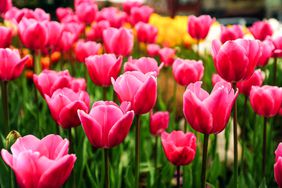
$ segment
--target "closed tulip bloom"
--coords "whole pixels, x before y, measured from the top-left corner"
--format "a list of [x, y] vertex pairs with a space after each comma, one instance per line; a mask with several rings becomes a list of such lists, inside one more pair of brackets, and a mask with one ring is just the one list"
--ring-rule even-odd
[[44, 10], [40, 8], [36, 8], [35, 10], [31, 10], [31, 9], [30, 9], [25, 8], [21, 10], [24, 12], [24, 17], [28, 19], [34, 19], [40, 22], [45, 21], [50, 21], [50, 14], [45, 12]]
[[275, 152], [275, 157], [274, 172], [274, 176], [275, 180], [279, 187], [280, 188], [282, 187], [282, 143], [279, 143], [279, 144]]
[[138, 71], [129, 71], [119, 76], [116, 80], [112, 79], [112, 83], [114, 88], [114, 90], [117, 94], [119, 99], [121, 102], [126, 101], [132, 102], [131, 103], [133, 111], [134, 109], [135, 114], [144, 114], [150, 111], [154, 106], [156, 102], [157, 94], [157, 81], [155, 77], [152, 73], [148, 73], [144, 74], [142, 72]]
[[139, 71], [145, 74], [151, 72], [155, 72], [157, 77], [157, 75], [158, 75], [161, 68], [162, 68], [163, 64], [162, 63], [159, 67], [157, 61], [155, 59], [147, 57], [142, 57], [138, 59], [133, 59], [130, 57], [128, 61], [124, 65], [124, 70], [127, 71]]
[[32, 135], [28, 135], [17, 139], [17, 140], [11, 147], [11, 155], [7, 150], [3, 149], [1, 151], [1, 155], [6, 164], [14, 171], [16, 178], [17, 183], [19, 187], [23, 188], [27, 188], [62, 187], [70, 175], [75, 163], [76, 159], [75, 154], [68, 154], [69, 145], [69, 141], [67, 139], [63, 139], [58, 135], [49, 135], [45, 137], [41, 140]]
[[209, 15], [204, 15], [197, 17], [193, 16], [189, 16], [188, 21], [188, 28], [187, 30], [190, 36], [195, 39], [199, 40], [201, 39], [205, 39], [209, 32], [211, 26], [214, 21]]
[[69, 51], [72, 47], [76, 39], [76, 35], [72, 33], [67, 31], [63, 31], [60, 38], [55, 47], [55, 49], [60, 51], [65, 52]]
[[65, 17], [72, 15], [74, 15], [73, 9], [68, 7], [60, 7], [56, 9], [56, 15], [57, 19], [61, 22]]
[[165, 112], [158, 111], [160, 112], [153, 113], [155, 114], [150, 114], [150, 131], [152, 135], [157, 136], [164, 132], [168, 127], [169, 123], [169, 112], [165, 111]]
[[230, 84], [226, 82], [220, 82], [216, 83], [210, 95], [204, 90], [201, 87], [202, 82], [198, 82], [189, 84], [183, 96], [183, 111], [186, 119], [193, 129], [204, 134], [217, 134], [221, 132], [225, 128], [230, 116], [231, 111], [235, 100], [238, 94], [238, 91], [235, 93]]
[[6, 13], [8, 10], [12, 8], [12, 0], [1, 0], [0, 7], [0, 14]]
[[267, 36], [272, 36], [273, 32], [273, 31], [270, 24], [266, 21], [258, 21], [254, 23], [249, 29], [250, 33], [251, 32], [255, 39], [261, 40], [261, 41], [265, 40]]
[[147, 24], [142, 22], [140, 22], [136, 24], [135, 27], [138, 41], [140, 42], [149, 43], [153, 43], [157, 40], [156, 39], [158, 33], [158, 29], [152, 25], [151, 24]]
[[177, 166], [184, 165], [186, 165], [190, 163], [194, 160], [196, 153], [196, 138], [194, 134], [189, 132], [187, 133], [182, 132], [184, 131], [172, 131], [171, 133], [163, 132], [161, 135], [161, 140], [163, 149], [168, 160], [173, 164]]
[[90, 31], [86, 33], [87, 39], [88, 40], [97, 41], [101, 41], [103, 36], [103, 31], [108, 28], [110, 27], [110, 23], [106, 20], [102, 20], [102, 21], [97, 22], [94, 24], [92, 24], [91, 29]]
[[256, 70], [250, 78], [246, 80], [241, 81], [237, 83], [237, 86], [239, 90], [239, 93], [241, 93], [245, 95], [245, 96], [249, 96], [251, 88], [253, 87], [251, 86], [261, 86], [263, 84], [264, 78], [263, 71], [262, 73], [260, 69]]
[[77, 114], [77, 110], [81, 110], [86, 112], [87, 114], [89, 110], [90, 101], [89, 96], [87, 92], [83, 91], [74, 92], [72, 89], [68, 88], [65, 88], [61, 89], [57, 89], [50, 98], [48, 95], [45, 95], [45, 99], [47, 103], [50, 110], [52, 116], [56, 123], [62, 127], [63, 128], [70, 128], [75, 127], [80, 125], [80, 123], [79, 118]]
[[148, 44], [147, 46], [147, 50], [146, 48], [148, 56], [153, 57], [160, 55], [159, 54], [160, 46], [157, 44]]
[[10, 46], [12, 38], [12, 31], [11, 29], [6, 27], [0, 26], [0, 48], [6, 48]]
[[27, 19], [24, 17], [19, 24], [18, 29], [20, 38], [23, 44], [28, 48], [35, 50], [40, 50], [44, 48], [48, 42], [48, 30], [46, 24], [46, 22], [40, 22], [34, 19]]
[[130, 11], [130, 15], [128, 19], [129, 19], [128, 21], [133, 25], [138, 24], [136, 23], [141, 22], [148, 23], [151, 15], [154, 11], [151, 7], [144, 5], [143, 6], [137, 7], [132, 7]]
[[118, 75], [120, 71], [122, 63], [122, 57], [116, 58], [114, 54], [104, 54], [102, 55], [97, 55], [86, 58], [85, 63], [90, 77], [93, 83], [99, 86], [106, 87], [110, 86], [111, 84], [111, 80], [112, 76], [115, 79]]
[[273, 56], [276, 57], [282, 57], [282, 36], [278, 36], [280, 37], [277, 37], [272, 40], [275, 48], [274, 47]]
[[52, 49], [56, 46], [59, 41], [63, 31], [63, 27], [60, 23], [55, 21], [52, 21], [47, 23], [48, 33], [48, 46]]
[[138, 7], [142, 6], [142, 3], [141, 3], [137, 1], [125, 1], [123, 4], [123, 11], [127, 13], [129, 15], [131, 11], [132, 8], [134, 7]]
[[87, 24], [89, 24], [94, 21], [96, 17], [96, 13], [98, 12], [98, 8], [96, 4], [92, 3], [83, 2], [83, 3], [78, 4], [75, 8], [75, 12], [81, 22], [83, 22]]
[[252, 88], [250, 92], [250, 102], [253, 109], [258, 115], [265, 117], [272, 117], [278, 114], [279, 111], [281, 106], [282, 100], [282, 88], [281, 88], [274, 86], [265, 85], [261, 87], [257, 86], [252, 86]]
[[69, 89], [70, 87], [73, 91], [78, 92], [81, 90], [84, 91], [86, 91], [87, 87], [86, 80], [83, 78], [71, 78], [70, 83], [70, 85]]
[[126, 20], [127, 16], [127, 14], [126, 13], [121, 11], [115, 7], [107, 7], [105, 8], [104, 8], [100, 11], [97, 14], [97, 16], [96, 21], [98, 22], [103, 20], [107, 20], [110, 24], [111, 27], [118, 28], [122, 27]]
[[76, 59], [80, 62], [85, 62], [85, 58], [86, 58], [92, 55], [97, 55], [101, 47], [101, 44], [92, 41], [88, 41], [86, 42], [82, 40], [81, 40], [77, 42], [75, 50]]
[[267, 65], [267, 64], [269, 60], [272, 56], [273, 55], [273, 51], [275, 48], [274, 44], [273, 43], [270, 39], [268, 39], [264, 40], [261, 44], [261, 46], [262, 52], [258, 62], [257, 66], [262, 66], [262, 67], [266, 65]]
[[130, 108], [130, 103], [124, 102], [119, 106], [113, 102], [109, 101], [99, 101], [94, 103], [91, 110], [89, 114], [88, 114], [81, 110], [78, 111], [78, 113], [82, 126], [87, 137], [90, 142], [94, 148], [111, 148], [120, 144], [125, 138], [129, 132], [134, 117], [134, 113]]
[[190, 84], [191, 83], [193, 83], [202, 79], [204, 72], [204, 67], [202, 61], [188, 60], [177, 58], [174, 62], [172, 68], [173, 75], [176, 81], [181, 85], [186, 86]]
[[131, 54], [133, 47], [133, 35], [131, 30], [123, 28], [118, 29], [114, 28], [109, 28], [103, 31], [103, 39], [105, 47], [107, 53], [113, 53], [118, 56], [120, 55], [125, 56], [127, 56]]
[[15, 79], [19, 77], [23, 70], [25, 65], [25, 62], [30, 58], [27, 56], [21, 59], [20, 55], [18, 51], [19, 50], [12, 50], [8, 48], [0, 48], [0, 80], [5, 81], [7, 81]]
[[261, 42], [257, 40], [237, 39], [232, 41], [228, 41], [222, 45], [218, 40], [214, 40], [212, 44], [212, 54], [217, 72], [222, 78], [229, 82], [235, 81], [236, 82], [241, 80], [248, 79], [252, 75], [261, 55]]
[[223, 82], [221, 81], [225, 82], [223, 81], [227, 82], [217, 74], [215, 73], [213, 74], [212, 75], [212, 86], [213, 86], [218, 82]]
[[166, 47], [163, 48], [158, 51], [160, 58], [161, 62], [162, 62], [165, 64], [163, 65], [167, 67], [172, 65], [175, 59], [176, 55], [176, 51], [174, 49]]
[[220, 39], [222, 43], [224, 43], [229, 40], [233, 40], [241, 38], [243, 38], [243, 34], [244, 36], [241, 26], [237, 25], [232, 25], [234, 26], [228, 27], [221, 26], [221, 32]]

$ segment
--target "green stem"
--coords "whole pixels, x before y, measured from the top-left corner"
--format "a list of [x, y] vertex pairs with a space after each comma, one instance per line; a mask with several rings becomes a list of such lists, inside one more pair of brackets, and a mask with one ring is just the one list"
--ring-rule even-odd
[[105, 176], [104, 178], [105, 182], [104, 186], [105, 184], [105, 188], [109, 188], [110, 186], [109, 171], [109, 167], [110, 169], [109, 164], [110, 166], [109, 161], [109, 149], [105, 148], [104, 151], [104, 158]]
[[155, 136], [155, 144], [154, 157], [154, 161], [155, 165], [154, 163], [155, 169], [155, 178], [157, 183], [158, 171], [158, 143], [159, 137], [157, 136]]
[[74, 152], [73, 147], [73, 143], [72, 132], [72, 128], [69, 128], [68, 131], [68, 135], [69, 143], [70, 153], [73, 153]]
[[273, 72], [273, 85], [276, 85], [277, 71], [277, 57], [274, 58]]
[[181, 187], [180, 182], [180, 176], [181, 178], [180, 170], [180, 166], [177, 166], [177, 188], [180, 188]]
[[264, 117], [264, 123], [263, 127], [264, 125], [263, 132], [263, 142], [262, 153], [263, 151], [262, 156], [262, 178], [266, 177], [265, 176], [266, 168], [266, 152], [267, 136], [267, 117]]
[[136, 132], [135, 149], [135, 188], [139, 188], [139, 184], [140, 170], [140, 165], [139, 167], [140, 163], [140, 116], [138, 115], [136, 115]]
[[2, 100], [4, 121], [3, 132], [4, 138], [7, 135], [9, 130], [10, 130], [9, 123], [9, 107], [8, 102], [9, 98], [8, 91], [8, 81], [2, 81], [2, 86], [1, 84], [2, 88], [1, 90], [2, 94]]
[[243, 105], [244, 109], [243, 117], [242, 128], [242, 134], [241, 132], [242, 138], [242, 147], [241, 162], [241, 166], [242, 164], [241, 169], [243, 173], [244, 171], [244, 154], [246, 147], [245, 143], [246, 141], [247, 136], [246, 133], [246, 125], [247, 109], [247, 104], [248, 98], [246, 95], [244, 101], [244, 107]]
[[207, 162], [208, 146], [208, 142], [209, 136], [208, 134], [204, 134], [204, 141], [203, 150], [202, 165], [201, 177], [201, 181], [202, 185], [201, 188], [205, 188], [206, 182], [206, 172]]
[[[234, 177], [233, 175], [234, 179], [234, 183], [233, 184], [234, 188], [237, 188], [237, 184], [238, 170], [238, 145], [237, 147], [238, 143], [237, 130], [237, 100], [236, 98], [234, 102], [233, 117], [233, 131], [234, 147]], [[234, 93], [237, 89], [236, 84], [236, 82], [233, 82], [232, 85], [232, 86], [234, 90]]]
[[106, 101], [107, 99], [107, 88], [105, 87], [103, 87], [103, 100]]

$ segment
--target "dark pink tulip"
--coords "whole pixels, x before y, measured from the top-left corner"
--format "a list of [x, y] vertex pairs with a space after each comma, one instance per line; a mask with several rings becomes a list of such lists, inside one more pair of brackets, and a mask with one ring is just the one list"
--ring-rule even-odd
[[99, 101], [94, 103], [91, 110], [89, 114], [88, 114], [81, 110], [78, 110], [78, 114], [84, 131], [90, 142], [94, 148], [111, 148], [123, 142], [129, 131], [134, 117], [134, 113], [130, 108], [130, 103], [124, 102], [119, 106], [113, 102], [109, 101]]
[[148, 44], [147, 46], [147, 50], [146, 48], [148, 56], [153, 57], [160, 55], [159, 54], [160, 46], [157, 44]]
[[8, 10], [12, 8], [12, 0], [1, 0], [0, 3], [0, 15], [7, 12]]
[[47, 45], [48, 41], [48, 30], [46, 24], [48, 22], [40, 22], [34, 19], [29, 19], [23, 18], [19, 24], [19, 25], [18, 29], [20, 38], [23, 44], [28, 48], [30, 48], [34, 50], [40, 50], [44, 48]]
[[204, 72], [204, 67], [202, 61], [188, 60], [177, 58], [174, 62], [172, 68], [173, 75], [176, 81], [181, 85], [186, 86], [190, 84], [191, 83], [193, 83], [202, 79]]
[[186, 119], [193, 129], [204, 134], [216, 134], [221, 132], [225, 128], [230, 116], [231, 111], [235, 100], [238, 95], [238, 91], [235, 93], [230, 84], [226, 82], [220, 82], [216, 83], [210, 95], [204, 90], [201, 87], [202, 82], [198, 82], [189, 84], [183, 96], [183, 111]]
[[133, 35], [131, 30], [123, 28], [118, 29], [114, 28], [109, 28], [103, 31], [103, 39], [105, 47], [107, 53], [113, 53], [118, 56], [120, 55], [127, 56], [131, 54], [133, 47]]
[[93, 83], [99, 86], [106, 87], [110, 86], [111, 84], [111, 80], [112, 76], [115, 79], [118, 75], [120, 71], [122, 63], [122, 57], [119, 57], [118, 60], [114, 54], [102, 54], [104, 55], [100, 55], [90, 56], [84, 60], [90, 77]]
[[62, 25], [59, 22], [53, 21], [47, 23], [48, 33], [48, 45], [52, 50], [55, 47], [60, 40], [63, 30], [63, 29]]
[[282, 36], [280, 36], [272, 40], [275, 48], [274, 47], [273, 56], [276, 57], [282, 57]]
[[230, 27], [221, 26], [221, 32], [220, 39], [222, 43], [224, 43], [229, 40], [233, 40], [241, 38], [243, 38], [243, 34], [244, 36], [241, 26], [237, 25], [232, 25], [234, 26]]
[[145, 74], [151, 72], [155, 72], [157, 77], [157, 75], [158, 75], [161, 68], [162, 68], [163, 64], [161, 64], [158, 68], [158, 64], [156, 60], [152, 58], [147, 57], [143, 57], [138, 59], [133, 59], [130, 57], [128, 61], [124, 65], [124, 70], [127, 71], [139, 71]]
[[65, 32], [69, 32], [73, 34], [74, 36], [74, 41], [77, 41], [78, 40], [81, 33], [84, 32], [85, 25], [82, 23], [77, 21], [69, 20], [71, 21], [63, 22], [62, 26], [63, 24], [63, 31]]
[[126, 13], [121, 11], [115, 7], [106, 7], [108, 8], [104, 8], [99, 12], [97, 14], [96, 22], [97, 20], [98, 22], [103, 20], [107, 20], [110, 24], [111, 27], [119, 28], [122, 27], [125, 22], [127, 17]]
[[123, 11], [127, 13], [129, 15], [131, 11], [132, 8], [134, 7], [138, 7], [142, 6], [142, 3], [141, 3], [137, 1], [125, 1], [123, 4]]
[[279, 187], [280, 188], [282, 187], [282, 143], [279, 143], [279, 144], [275, 152], [275, 159], [274, 170], [274, 174], [275, 180]]
[[267, 65], [267, 64], [269, 60], [272, 56], [273, 55], [273, 51], [275, 48], [275, 46], [274, 46], [272, 41], [269, 39], [264, 40], [261, 44], [262, 52], [258, 62], [257, 66], [262, 66], [262, 67], [266, 65]]
[[143, 6], [137, 7], [132, 7], [130, 11], [130, 15], [128, 19], [129, 19], [128, 21], [133, 25], [138, 24], [136, 23], [141, 22], [148, 23], [151, 15], [154, 11], [151, 7], [144, 5]]
[[173, 49], [171, 48], [165, 47], [163, 48], [158, 51], [160, 58], [161, 62], [163, 62], [165, 67], [170, 66], [173, 64], [173, 63], [175, 59], [176, 55], [176, 51]]
[[88, 88], [87, 87], [86, 80], [83, 78], [71, 78], [70, 80], [70, 84], [69, 89], [70, 87], [73, 91], [77, 92], [81, 90], [84, 91]]
[[19, 77], [23, 70], [24, 69], [25, 63], [28, 59], [28, 56], [25, 56], [25, 57], [21, 59], [20, 55], [18, 51], [19, 50], [12, 50], [8, 48], [0, 48], [0, 80], [5, 81], [7, 81], [15, 79]]
[[154, 106], [156, 102], [157, 94], [157, 81], [155, 77], [152, 73], [148, 73], [144, 74], [142, 72], [136, 71], [129, 71], [119, 76], [116, 80], [112, 79], [112, 83], [114, 88], [114, 90], [117, 94], [121, 102], [126, 101], [132, 102], [131, 103], [133, 111], [134, 109], [135, 114], [144, 114], [150, 111]]
[[221, 82], [223, 81], [227, 82], [217, 74], [215, 73], [213, 74], [212, 75], [212, 83], [213, 87], [217, 82]]
[[272, 36], [273, 32], [273, 31], [270, 24], [266, 21], [258, 21], [254, 23], [249, 29], [250, 33], [251, 32], [255, 39], [261, 40], [261, 41], [265, 40], [267, 36]]
[[34, 9], [36, 10], [24, 9], [23, 8], [24, 12], [24, 15], [25, 13], [24, 17], [30, 19], [34, 19], [40, 22], [41, 21], [50, 21], [50, 14], [46, 13], [43, 9], [39, 8]]
[[238, 82], [237, 83], [237, 88], [239, 89], [239, 93], [241, 93], [245, 95], [245, 96], [249, 96], [251, 88], [253, 87], [251, 86], [261, 86], [263, 84], [264, 76], [260, 69], [258, 69], [258, 71], [257, 69], [249, 79]]
[[152, 135], [157, 136], [164, 132], [168, 127], [169, 123], [169, 112], [166, 111], [164, 112], [159, 111], [159, 112], [154, 113], [150, 114], [150, 131]]
[[214, 21], [209, 15], [204, 15], [197, 17], [196, 17], [192, 15], [188, 17], [188, 28], [187, 30], [190, 36], [195, 39], [199, 40], [201, 39], [205, 39], [209, 32], [211, 26]]
[[157, 37], [158, 31], [158, 29], [152, 25], [151, 24], [147, 24], [142, 22], [140, 22], [136, 24], [135, 27], [138, 41], [140, 42], [149, 43], [155, 43]]
[[89, 24], [95, 20], [97, 12], [98, 12], [98, 8], [96, 4], [92, 3], [83, 2], [83, 3], [78, 4], [75, 8], [75, 12], [81, 22], [83, 22], [87, 24]]
[[66, 17], [69, 16], [74, 15], [74, 13], [72, 9], [68, 7], [60, 7], [56, 9], [56, 15], [58, 20], [61, 21]]
[[95, 0], [74, 0], [74, 5], [76, 8], [79, 4], [84, 3], [90, 3], [94, 4], [95, 2]]
[[6, 48], [10, 46], [12, 38], [12, 30], [9, 28], [2, 26], [0, 26], [0, 48]]
[[72, 33], [67, 31], [63, 31], [60, 38], [55, 47], [55, 49], [60, 51], [65, 52], [69, 51], [72, 47], [76, 39], [76, 35]]
[[278, 114], [279, 111], [281, 106], [282, 100], [282, 88], [277, 87], [275, 86], [271, 86], [265, 85], [261, 87], [257, 86], [252, 86], [252, 88], [250, 92], [250, 102], [253, 109], [258, 115], [266, 117], [272, 117]]
[[82, 40], [81, 40], [77, 42], [75, 50], [76, 59], [80, 62], [85, 62], [85, 58], [86, 58], [92, 55], [97, 55], [99, 51], [101, 48], [101, 44], [92, 41], [88, 41], [86, 42]]
[[161, 135], [162, 146], [166, 156], [169, 161], [173, 164], [177, 166], [184, 165], [186, 165], [190, 163], [194, 160], [196, 153], [196, 138], [194, 134], [189, 132], [187, 133], [182, 132], [184, 131], [172, 131], [171, 133], [163, 132]]
[[234, 40], [225, 42], [222, 46], [218, 40], [214, 40], [212, 44], [212, 54], [217, 72], [222, 78], [229, 82], [235, 81], [236, 82], [241, 80], [248, 79], [252, 75], [262, 53], [261, 42], [257, 40], [238, 39]]
[[56, 123], [62, 127], [63, 128], [70, 128], [75, 127], [80, 125], [80, 123], [79, 118], [77, 114], [77, 110], [81, 110], [86, 112], [87, 114], [89, 110], [90, 101], [89, 96], [87, 92], [83, 91], [74, 92], [72, 89], [68, 88], [64, 88], [62, 89], [58, 89], [52, 94], [52, 98], [45, 94], [45, 99], [49, 107], [52, 116]]
[[24, 13], [19, 9], [15, 7], [10, 8], [3, 16], [4, 20], [8, 20], [12, 22], [16, 25], [19, 23], [24, 15]]
[[101, 20], [103, 21], [100, 21], [92, 25], [91, 29], [87, 34], [86, 32], [87, 40], [98, 41], [102, 41], [103, 33], [104, 30], [110, 27], [110, 23], [106, 20]]
[[1, 155], [6, 164], [14, 171], [18, 186], [24, 188], [31, 188], [58, 187], [62, 187], [63, 185], [70, 175], [75, 163], [76, 159], [75, 154], [68, 154], [69, 145], [69, 141], [67, 139], [63, 139], [58, 135], [49, 135], [45, 137], [41, 140], [32, 135], [28, 135], [18, 139], [11, 147], [12, 155], [7, 150], [3, 149], [1, 151]]

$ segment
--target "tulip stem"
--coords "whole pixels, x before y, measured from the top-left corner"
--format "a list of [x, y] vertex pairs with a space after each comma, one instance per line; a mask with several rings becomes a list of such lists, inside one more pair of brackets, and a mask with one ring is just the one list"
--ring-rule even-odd
[[202, 185], [201, 188], [205, 188], [206, 182], [206, 174], [207, 160], [208, 148], [208, 144], [209, 134], [204, 134], [204, 141], [203, 150], [202, 165], [201, 177], [201, 181]]
[[8, 99], [9, 101], [8, 92], [8, 81], [2, 81], [2, 86], [1, 84], [2, 88], [1, 91], [3, 110], [4, 121], [3, 132], [4, 137], [8, 134], [9, 128], [9, 110]]
[[104, 176], [105, 182], [105, 188], [109, 188], [110, 186], [109, 171], [110, 166], [109, 161], [109, 149], [106, 149], [105, 147], [104, 152], [104, 158], [105, 162], [104, 160], [105, 164], [104, 163], [105, 167], [105, 178]]
[[277, 71], [277, 57], [274, 58], [273, 72], [273, 85], [276, 85]]
[[242, 128], [242, 149], [241, 160], [242, 161], [241, 164], [242, 162], [241, 166], [242, 164], [241, 169], [243, 173], [244, 171], [244, 154], [246, 147], [245, 143], [246, 139], [246, 125], [247, 109], [247, 104], [248, 98], [246, 95], [244, 101], [244, 107], [243, 105], [244, 109], [243, 117]]
[[181, 178], [180, 170], [180, 166], [177, 166], [177, 188], [178, 188], [182, 187], [180, 185], [180, 176]]
[[107, 99], [107, 88], [105, 87], [103, 87], [103, 100], [106, 101]]
[[138, 115], [136, 115], [136, 132], [135, 149], [135, 187], [138, 188], [139, 188], [139, 182], [140, 172], [140, 168], [139, 170], [140, 166], [139, 167], [140, 163], [140, 116]]
[[155, 162], [154, 160], [155, 164], [154, 163], [155, 167], [155, 173], [156, 181], [157, 179], [158, 175], [157, 177], [158, 167], [158, 136], [155, 136], [155, 145], [154, 156]]
[[[234, 174], [233, 178], [234, 176], [233, 187], [236, 188], [237, 188], [237, 184], [238, 170], [238, 150], [237, 145], [238, 145], [237, 128], [237, 100], [236, 98], [234, 102], [233, 117], [233, 131], [234, 147]], [[237, 86], [236, 88], [236, 82], [233, 82], [232, 85], [233, 88], [236, 93]]]
[[265, 176], [266, 166], [266, 152], [267, 136], [267, 117], [264, 117], [264, 121], [263, 136], [263, 142], [262, 153], [263, 151], [262, 156], [262, 178], [266, 177]]

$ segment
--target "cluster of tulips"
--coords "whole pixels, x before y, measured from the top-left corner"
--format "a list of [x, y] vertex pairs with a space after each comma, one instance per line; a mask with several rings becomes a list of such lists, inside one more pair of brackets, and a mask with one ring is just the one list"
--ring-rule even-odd
[[[121, 10], [115, 7], [107, 7], [99, 10], [96, 2], [89, 0], [75, 0], [73, 8], [58, 8], [56, 12], [58, 21], [51, 21], [50, 15], [40, 8], [34, 10], [14, 8], [10, 0], [3, 0], [0, 5], [0, 12], [5, 24], [0, 27], [0, 68], [1, 94], [3, 109], [3, 123], [1, 127], [1, 148], [1, 155], [3, 160], [12, 170], [20, 187], [61, 187], [70, 178], [74, 187], [76, 181], [72, 171], [80, 157], [85, 158], [82, 154], [77, 153], [77, 148], [84, 144], [78, 142], [77, 128], [81, 126], [92, 147], [92, 153], [103, 148], [103, 156], [95, 159], [104, 163], [103, 170], [99, 171], [103, 187], [113, 187], [110, 179], [116, 177], [109, 169], [119, 167], [112, 163], [112, 149], [122, 144], [130, 132], [131, 126], [135, 123], [134, 147], [136, 151], [122, 150], [134, 156], [134, 176], [135, 187], [143, 186], [140, 170], [141, 152], [146, 152], [141, 146], [141, 142], [146, 143], [148, 138], [142, 136], [141, 126], [150, 127], [150, 132], [155, 138], [154, 166], [155, 174], [159, 173], [158, 141], [160, 137], [164, 153], [169, 162], [176, 166], [176, 186], [181, 187], [188, 171], [181, 167], [193, 163], [198, 151], [202, 157], [201, 187], [211, 186], [206, 177], [207, 166], [210, 165], [208, 148], [210, 135], [216, 135], [224, 131], [228, 124], [233, 108], [233, 142], [234, 158], [231, 184], [234, 188], [239, 186], [238, 171], [244, 165], [238, 161], [239, 126], [243, 131], [246, 124], [246, 113], [248, 99], [254, 112], [264, 118], [263, 128], [255, 127], [263, 131], [262, 152], [254, 155], [262, 155], [260, 180], [266, 181], [267, 160], [275, 157], [274, 176], [278, 186], [282, 188], [282, 142], [278, 146], [274, 157], [267, 155], [268, 138], [267, 125], [278, 121], [268, 121], [273, 117], [282, 115], [282, 88], [278, 87], [281, 68], [279, 60], [282, 55], [282, 35], [274, 35], [274, 28], [266, 21], [258, 21], [249, 28], [235, 25], [229, 27], [221, 26], [220, 37], [212, 41], [208, 54], [201, 54], [200, 49], [216, 20], [208, 15], [188, 17], [187, 33], [194, 41], [195, 50], [190, 58], [181, 58], [181, 49], [167, 46], [157, 43], [158, 31], [157, 27], [149, 23], [150, 17], [153, 13], [153, 8], [138, 2], [125, 2]], [[17, 127], [17, 131], [12, 131], [9, 117], [11, 113], [8, 108], [14, 104], [9, 99], [11, 92], [7, 89], [11, 82], [21, 76], [23, 70], [34, 88], [34, 93], [29, 92], [29, 96], [33, 102], [36, 124], [34, 130], [21, 138], [22, 127]], [[172, 73], [175, 85], [171, 109], [166, 104], [163, 112], [156, 104], [161, 103], [158, 80], [162, 71], [167, 78]], [[177, 84], [186, 88], [183, 97], [183, 112], [185, 119], [184, 128], [176, 117], [177, 109]], [[50, 113], [43, 116], [51, 116], [56, 124], [52, 134], [47, 135], [42, 127], [48, 125], [40, 119], [43, 106], [48, 106]], [[216, 72], [210, 78], [213, 88], [210, 94], [207, 90], [207, 84], [203, 79], [209, 66], [205, 60], [211, 54]], [[237, 99], [240, 93], [245, 97], [243, 119], [243, 123], [238, 124]], [[265, 68], [270, 60], [273, 65], [272, 72]], [[12, 136], [17, 138], [10, 148], [8, 142]], [[265, 77], [271, 78], [270, 85], [263, 85]], [[40, 139], [34, 136], [38, 132], [46, 137]], [[167, 91], [170, 86], [167, 81], [162, 89]], [[69, 139], [61, 138], [66, 130]], [[160, 180], [156, 178], [154, 183], [157, 187]], [[150, 115], [147, 122], [145, 113]], [[169, 129], [171, 121], [175, 125]], [[247, 147], [242, 141], [243, 148]], [[134, 142], [132, 138], [128, 143]]]

